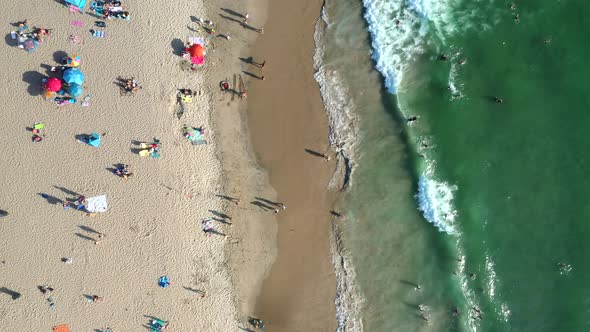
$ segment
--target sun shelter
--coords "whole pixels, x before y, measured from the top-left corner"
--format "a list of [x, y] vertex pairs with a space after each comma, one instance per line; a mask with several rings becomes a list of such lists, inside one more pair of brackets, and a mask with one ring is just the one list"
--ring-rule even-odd
[[58, 325], [53, 327], [53, 332], [70, 332], [70, 330], [67, 324], [61, 324], [63, 325]]
[[51, 99], [55, 97], [55, 92], [47, 90], [46, 89], [43, 93], [43, 98], [47, 100]]
[[81, 58], [79, 55], [75, 55], [75, 54], [69, 57], [68, 56], [67, 63], [72, 67], [76, 67], [80, 65], [81, 63]]
[[102, 195], [98, 196], [92, 197], [86, 199], [87, 201], [87, 205], [86, 210], [92, 213], [101, 212], [105, 212], [108, 210], [107, 199], [106, 195]]
[[100, 135], [96, 133], [92, 133], [88, 138], [88, 144], [94, 147], [99, 147], [101, 143], [101, 139]]
[[81, 85], [77, 84], [74, 83], [69, 86], [68, 91], [67, 91], [70, 96], [75, 98], [80, 96], [83, 92], [83, 89]]
[[200, 65], [204, 64], [204, 57], [191, 57], [191, 63], [195, 64]]
[[62, 86], [62, 82], [58, 79], [54, 77], [50, 77], [45, 83], [45, 89], [49, 91], [56, 92], [61, 90]]
[[63, 74], [63, 80], [68, 84], [77, 84], [81, 85], [84, 83], [84, 79], [85, 79], [84, 75], [79, 69], [75, 68], [70, 68], [66, 70], [65, 70]]
[[79, 9], [83, 9], [83, 8], [85, 5], [87, 0], [65, 0], [65, 3], [68, 4], [72, 5], [79, 8]]
[[200, 44], [192, 44], [189, 49], [189, 53], [191, 57], [204, 57], [205, 53], [204, 51], [204, 47]]
[[158, 283], [159, 287], [163, 288], [167, 288], [170, 284], [170, 280], [168, 276], [162, 276], [158, 279]]

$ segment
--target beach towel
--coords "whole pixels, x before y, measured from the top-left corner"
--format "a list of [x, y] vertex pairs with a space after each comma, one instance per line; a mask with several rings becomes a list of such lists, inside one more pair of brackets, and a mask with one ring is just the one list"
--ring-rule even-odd
[[192, 140], [192, 145], [204, 145], [208, 144], [206, 140], [202, 139]]
[[61, 324], [63, 325], [54, 326], [53, 328], [53, 332], [70, 332], [69, 328], [67, 324]]
[[108, 209], [107, 199], [106, 195], [101, 195], [99, 196], [98, 196], [87, 198], [87, 205], [88, 203], [87, 210], [90, 212], [106, 212]]
[[93, 30], [92, 35], [93, 37], [98, 38], [105, 38], [106, 36], [106, 31], [97, 30]]
[[72, 26], [81, 27], [85, 26], [84, 25], [84, 22], [77, 20], [73, 20], [71, 23]]
[[194, 36], [193, 37], [189, 37], [189, 43], [194, 44], [199, 44], [203, 46], [205, 45], [205, 42], [203, 38], [202, 37], [198, 37]]

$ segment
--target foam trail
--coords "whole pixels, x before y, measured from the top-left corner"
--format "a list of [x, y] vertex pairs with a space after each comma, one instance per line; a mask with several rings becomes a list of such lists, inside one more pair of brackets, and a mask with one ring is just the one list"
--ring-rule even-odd
[[461, 0], [363, 0], [363, 4], [366, 10], [364, 15], [371, 36], [372, 56], [376, 64], [376, 68], [384, 77], [386, 87], [390, 93], [396, 94], [402, 86], [404, 76], [412, 67], [415, 60], [428, 49], [445, 47], [449, 39], [455, 35], [471, 31], [482, 31], [492, 29], [495, 24], [499, 22], [503, 11], [492, 1], [485, 3], [479, 1]]
[[[353, 103], [344, 80], [338, 71], [324, 66], [324, 61], [326, 42], [323, 40], [329, 23], [325, 5], [322, 9], [322, 14], [316, 23], [314, 35], [315, 44], [314, 65], [316, 72], [314, 76], [320, 87], [320, 92], [328, 117], [330, 133], [330, 143], [334, 145], [346, 142], [345, 146], [340, 148], [340, 158], [338, 158], [338, 168], [345, 167], [345, 177], [342, 190], [347, 186], [352, 173], [353, 163], [353, 152], [355, 147], [358, 128], [354, 125], [357, 121]], [[338, 223], [333, 222], [331, 240], [332, 260], [335, 270], [337, 285], [335, 300], [336, 310], [337, 332], [362, 332], [364, 327], [361, 318], [361, 308], [364, 301], [355, 281], [356, 277], [351, 258], [347, 254], [341, 227]], [[333, 188], [338, 180], [338, 170], [328, 185]], [[341, 158], [344, 163], [339, 163]]]
[[417, 198], [418, 200], [419, 210], [423, 212], [424, 218], [440, 230], [449, 234], [455, 234], [454, 222], [456, 217], [456, 212], [453, 206], [453, 194], [457, 187], [448, 184], [444, 182], [439, 182], [433, 179], [428, 178], [426, 175], [422, 175], [419, 180]]

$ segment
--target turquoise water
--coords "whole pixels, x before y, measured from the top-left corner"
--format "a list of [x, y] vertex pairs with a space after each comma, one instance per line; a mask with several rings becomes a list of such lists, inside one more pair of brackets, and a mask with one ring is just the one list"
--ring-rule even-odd
[[[326, 3], [326, 15], [330, 24], [325, 36], [326, 50], [324, 65], [340, 75], [339, 83], [349, 96], [348, 105], [358, 115], [352, 186], [341, 205], [346, 214], [345, 238], [356, 269], [358, 286], [365, 300], [361, 315], [365, 331], [589, 331], [590, 289], [584, 285], [590, 270], [585, 242], [589, 235], [587, 198], [590, 191], [586, 177], [590, 156], [584, 149], [590, 139], [586, 129], [590, 127], [590, 101], [586, 89], [590, 69], [586, 64], [590, 50], [583, 40], [590, 28], [586, 21], [590, 5], [583, 1], [552, 1], [517, 2], [515, 10], [505, 1], [410, 1], [390, 0], [358, 2], [345, 0]], [[408, 127], [405, 118], [416, 115], [419, 119]], [[425, 314], [418, 311], [419, 304], [428, 306]], [[461, 311], [457, 317], [451, 314], [455, 306]], [[500, 97], [504, 103], [495, 103], [493, 97]]]

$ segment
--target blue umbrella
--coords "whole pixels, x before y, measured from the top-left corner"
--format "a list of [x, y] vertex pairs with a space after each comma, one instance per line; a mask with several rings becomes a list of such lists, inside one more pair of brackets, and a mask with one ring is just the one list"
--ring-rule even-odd
[[32, 39], [26, 39], [23, 43], [23, 48], [28, 52], [33, 52], [37, 49], [38, 43], [36, 40]]
[[68, 89], [68, 94], [72, 97], [78, 97], [83, 94], [83, 89], [81, 85], [73, 83], [72, 85], [71, 83]]
[[100, 135], [96, 133], [92, 133], [88, 138], [88, 144], [94, 147], [99, 147], [101, 143], [101, 139]]
[[86, 2], [86, 0], [65, 0], [65, 2], [75, 6], [81, 9], [85, 6]]
[[75, 68], [71, 68], [66, 70], [65, 70], [63, 74], [63, 80], [68, 84], [77, 84], [82, 85], [84, 82], [84, 75], [79, 69]]
[[169, 286], [170, 284], [170, 280], [168, 276], [163, 276], [158, 279], [158, 284], [161, 288], [165, 288]]

